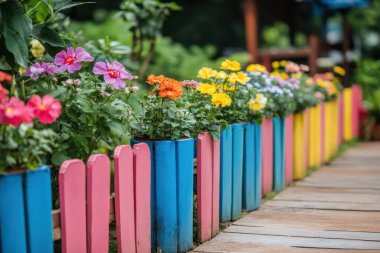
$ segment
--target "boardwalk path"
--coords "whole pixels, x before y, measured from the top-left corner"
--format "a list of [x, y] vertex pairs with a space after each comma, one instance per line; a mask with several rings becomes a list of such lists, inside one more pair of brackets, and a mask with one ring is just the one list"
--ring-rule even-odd
[[304, 180], [287, 189], [278, 195], [272, 200], [268, 201], [258, 210], [247, 215], [233, 224], [213, 239], [196, 248], [193, 252], [250, 252], [271, 253], [277, 252], [281, 253], [316, 252], [330, 253], [341, 252], [380, 252], [380, 143], [363, 143], [349, 150], [345, 155]]

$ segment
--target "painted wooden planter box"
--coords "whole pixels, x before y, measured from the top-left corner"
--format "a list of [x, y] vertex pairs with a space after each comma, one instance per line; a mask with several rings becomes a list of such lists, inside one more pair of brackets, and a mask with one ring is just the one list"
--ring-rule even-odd
[[221, 132], [220, 152], [220, 164], [221, 168], [220, 183], [220, 220], [223, 222], [236, 219], [240, 216], [242, 208], [243, 173], [243, 161], [244, 139], [244, 129], [245, 123], [235, 123], [229, 125], [225, 130]]
[[286, 185], [290, 185], [292, 183], [293, 179], [293, 124], [294, 118], [293, 120], [293, 115], [290, 115], [285, 118], [285, 183]]
[[243, 208], [248, 211], [254, 210], [260, 207], [261, 203], [261, 163], [262, 149], [261, 151], [262, 143], [262, 134], [261, 125], [253, 123], [246, 123], [244, 131], [244, 143], [243, 178]]
[[45, 166], [41, 166], [33, 171], [18, 172], [0, 176], [0, 252], [5, 253], [28, 253], [53, 252], [52, 221], [51, 216], [52, 208], [51, 183], [50, 168]]
[[338, 98], [338, 119], [339, 123], [338, 128], [338, 143], [341, 144], [343, 143], [344, 138], [344, 98], [343, 94], [340, 94]]
[[310, 118], [310, 108], [307, 108], [303, 113], [303, 127], [304, 141], [303, 145], [304, 147], [303, 158], [304, 156], [303, 163], [303, 168], [305, 175], [306, 173], [306, 172], [309, 167], [309, 146], [310, 138], [309, 134]]
[[315, 167], [317, 167], [319, 162], [317, 156], [319, 152], [318, 138], [320, 138], [320, 135], [318, 134], [319, 130], [318, 114], [319, 114], [317, 105], [314, 107], [310, 108], [309, 113], [309, 126], [308, 131], [309, 141], [308, 152], [309, 150], [308, 159], [308, 168]]
[[294, 115], [294, 119], [293, 146], [293, 151], [294, 149], [293, 156], [293, 179], [297, 180], [302, 179], [305, 175], [304, 163], [305, 157], [304, 155], [305, 151], [305, 136], [304, 129], [305, 131], [304, 122], [304, 115], [301, 111], [301, 113], [295, 113]]
[[320, 104], [321, 108], [320, 113], [321, 111], [320, 118], [321, 135], [320, 142], [320, 163], [321, 165], [325, 163], [326, 162], [325, 155], [325, 135], [326, 131], [325, 127], [326, 115], [326, 107], [325, 103], [322, 103]]
[[[152, 251], [173, 252], [186, 252], [193, 246], [193, 197], [194, 139], [190, 138], [173, 141], [168, 140], [158, 141], [142, 141], [150, 147], [151, 156], [151, 201]], [[132, 140], [133, 145], [141, 141], [136, 140]]]
[[285, 187], [285, 119], [276, 117], [273, 120], [273, 189], [277, 192], [282, 191]]
[[265, 195], [271, 192], [273, 188], [273, 122], [272, 118], [266, 118], [262, 125], [262, 195]]

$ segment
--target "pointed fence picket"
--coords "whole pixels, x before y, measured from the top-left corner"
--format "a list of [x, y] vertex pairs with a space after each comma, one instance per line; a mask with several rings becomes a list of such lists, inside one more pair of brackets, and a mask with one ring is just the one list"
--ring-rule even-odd
[[[79, 159], [65, 161], [60, 168], [59, 177], [60, 203], [61, 203], [60, 220], [62, 247], [62, 253], [75, 252], [79, 253], [92, 252], [90, 253], [108, 252], [109, 244], [109, 223], [112, 218], [113, 209], [111, 209], [110, 184], [111, 175], [109, 158], [103, 154], [98, 154], [90, 157], [87, 163], [87, 174], [85, 164]], [[115, 149], [115, 208], [117, 229], [118, 252], [127, 252], [146, 253], [151, 252], [150, 233], [150, 153], [147, 144], [137, 144], [132, 151], [131, 146], [120, 146]]]

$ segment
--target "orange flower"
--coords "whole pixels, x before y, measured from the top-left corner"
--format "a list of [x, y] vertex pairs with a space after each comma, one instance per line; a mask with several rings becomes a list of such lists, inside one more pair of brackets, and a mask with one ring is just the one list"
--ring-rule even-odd
[[169, 78], [164, 78], [164, 80], [162, 81], [160, 86], [158, 90], [159, 92], [159, 96], [162, 97], [167, 97], [173, 99], [177, 99], [181, 97], [183, 93], [183, 88], [180, 82], [176, 80]]
[[165, 77], [166, 76], [160, 75], [157, 76], [153, 75], [149, 75], [147, 79], [147, 84], [152, 85], [160, 84], [164, 81]]
[[11, 75], [4, 72], [0, 71], [0, 82], [5, 81], [10, 82], [12, 81], [12, 77]]

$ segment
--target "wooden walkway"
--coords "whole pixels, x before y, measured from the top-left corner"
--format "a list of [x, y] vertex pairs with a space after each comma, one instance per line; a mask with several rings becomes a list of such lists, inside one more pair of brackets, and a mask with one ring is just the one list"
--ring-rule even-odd
[[196, 248], [193, 252], [223, 252], [298, 253], [321, 252], [325, 253], [346, 252], [380, 252], [380, 143], [363, 143], [351, 149], [343, 156], [306, 179], [295, 184], [276, 196], [273, 200], [267, 201], [260, 209], [249, 214], [234, 223], [213, 239]]

